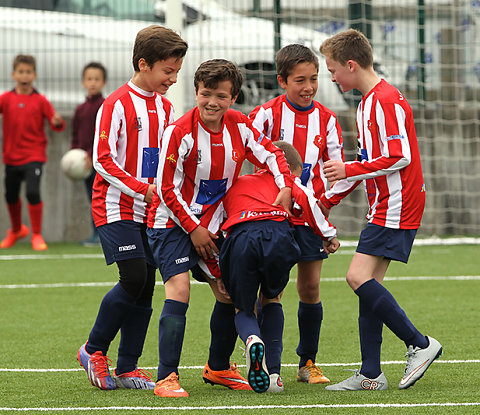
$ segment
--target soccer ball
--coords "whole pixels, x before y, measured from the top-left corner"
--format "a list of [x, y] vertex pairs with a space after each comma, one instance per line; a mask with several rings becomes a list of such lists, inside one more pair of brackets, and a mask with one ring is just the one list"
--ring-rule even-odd
[[92, 168], [87, 165], [88, 155], [86, 151], [82, 149], [76, 148], [77, 149], [72, 149], [65, 153], [61, 160], [60, 166], [62, 170], [66, 176], [73, 180], [79, 180], [87, 178], [92, 172]]

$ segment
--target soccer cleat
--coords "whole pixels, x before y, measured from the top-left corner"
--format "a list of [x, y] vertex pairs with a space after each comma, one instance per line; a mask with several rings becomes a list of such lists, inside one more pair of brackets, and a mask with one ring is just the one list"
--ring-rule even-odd
[[269, 373], [268, 372], [265, 361], [265, 346], [262, 340], [257, 335], [251, 335], [247, 338], [246, 345], [246, 363], [248, 383], [255, 392], [260, 393], [266, 392], [269, 387], [270, 383]]
[[22, 224], [19, 230], [15, 232], [10, 229], [7, 230], [7, 234], [0, 244], [0, 248], [9, 248], [13, 246], [17, 241], [17, 240], [21, 239], [25, 237], [29, 234], [29, 230], [27, 226], [23, 224]]
[[33, 233], [32, 236], [31, 242], [33, 250], [38, 251], [43, 251], [48, 249], [48, 247], [43, 238], [42, 235], [37, 233], [38, 234]]
[[158, 396], [165, 397], [188, 397], [189, 395], [179, 384], [178, 376], [174, 371], [170, 375], [163, 379], [156, 382], [154, 390], [154, 394]]
[[322, 384], [331, 382], [323, 373], [324, 372], [309, 359], [306, 365], [298, 369], [297, 374], [297, 382], [303, 382], [313, 384]]
[[86, 351], [86, 343], [79, 348], [77, 355], [77, 359], [81, 365], [86, 371], [91, 384], [103, 390], [112, 390], [117, 388], [116, 383], [110, 375], [109, 366], [111, 363], [110, 359], [100, 351], [90, 354]]
[[205, 383], [209, 383], [213, 385], [221, 385], [233, 390], [252, 390], [248, 382], [240, 373], [237, 367], [236, 363], [232, 364], [228, 370], [215, 371], [209, 368], [208, 361], [204, 368], [203, 373], [203, 378]]
[[406, 354], [407, 360], [405, 371], [403, 376], [399, 384], [399, 389], [405, 389], [415, 384], [416, 381], [420, 379], [428, 368], [433, 362], [435, 360], [441, 356], [443, 350], [441, 344], [435, 339], [429, 336], [426, 336], [429, 342], [428, 347], [421, 349], [418, 347], [409, 346]]
[[347, 391], [370, 390], [387, 390], [388, 386], [387, 380], [383, 372], [375, 379], [370, 379], [366, 377], [356, 370], [353, 376], [337, 384], [329, 385], [325, 387], [325, 390], [336, 391]]
[[269, 375], [270, 381], [270, 385], [268, 389], [267, 388], [267, 392], [271, 392], [275, 393], [284, 392], [284, 386], [283, 381], [280, 375], [276, 373], [274, 373]]
[[148, 372], [138, 368], [133, 371], [125, 373], [118, 375], [116, 373], [116, 369], [114, 370], [113, 377], [118, 388], [135, 389], [153, 390], [155, 387], [155, 383], [151, 379], [152, 375]]

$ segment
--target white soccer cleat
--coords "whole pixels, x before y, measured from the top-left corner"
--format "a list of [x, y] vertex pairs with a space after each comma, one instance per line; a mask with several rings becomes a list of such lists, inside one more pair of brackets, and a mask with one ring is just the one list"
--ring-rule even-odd
[[250, 386], [255, 392], [260, 393], [266, 392], [270, 385], [270, 379], [265, 360], [265, 346], [262, 340], [257, 335], [251, 335], [247, 338], [246, 345], [246, 359], [247, 379]]
[[355, 370], [355, 374], [349, 378], [339, 383], [331, 385], [326, 386], [324, 390], [337, 391], [347, 391], [370, 390], [388, 390], [388, 383], [383, 371], [377, 378], [373, 379], [368, 378], [363, 375], [357, 370]]
[[274, 373], [269, 375], [270, 381], [270, 385], [267, 390], [267, 392], [271, 392], [275, 393], [284, 392], [284, 386], [283, 381], [280, 375], [276, 373]]
[[421, 349], [418, 347], [409, 346], [406, 355], [408, 357], [404, 374], [399, 384], [399, 389], [405, 389], [415, 384], [416, 381], [420, 379], [428, 368], [433, 362], [435, 360], [441, 356], [442, 352], [442, 346], [437, 340], [429, 336], [426, 336], [429, 342], [428, 347]]

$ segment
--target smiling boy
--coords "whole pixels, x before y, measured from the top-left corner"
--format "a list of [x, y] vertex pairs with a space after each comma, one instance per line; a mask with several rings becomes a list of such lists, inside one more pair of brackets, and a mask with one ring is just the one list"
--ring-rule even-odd
[[[252, 127], [248, 117], [230, 108], [236, 100], [242, 85], [242, 74], [236, 65], [223, 59], [214, 59], [201, 63], [196, 72], [194, 78], [197, 105], [165, 130], [162, 140], [159, 164], [164, 167], [158, 170], [157, 189], [149, 216], [147, 232], [151, 248], [164, 282], [166, 298], [159, 324], [159, 356], [158, 379], [154, 394], [164, 397], [185, 397], [189, 395], [180, 385], [178, 379], [178, 367], [181, 353], [190, 293], [190, 283], [189, 270], [195, 270], [194, 276], [209, 283], [217, 300], [211, 318], [211, 341], [209, 357], [203, 373], [206, 382], [223, 385], [233, 389], [250, 389], [247, 382], [229, 360], [234, 348], [237, 336], [234, 321], [234, 307], [230, 300], [220, 293], [211, 269], [206, 268], [204, 261], [218, 254], [216, 236], [220, 223], [215, 220], [206, 220], [204, 214], [208, 210], [214, 215], [224, 216], [220, 202], [240, 173], [243, 161], [247, 159], [258, 166], [266, 166], [273, 175], [279, 191], [275, 203], [280, 204], [290, 211], [292, 179], [282, 151], [273, 145], [271, 141]], [[207, 209], [218, 204], [218, 209]]]
[[[293, 145], [301, 155], [303, 162], [303, 169], [301, 177], [302, 184], [313, 191], [317, 200], [327, 188], [327, 181], [323, 172], [324, 162], [328, 160], [343, 160], [343, 145], [340, 126], [334, 113], [314, 99], [318, 88], [318, 80], [319, 60], [310, 48], [298, 44], [284, 46], [276, 55], [277, 81], [285, 93], [254, 109], [250, 115], [253, 120], [253, 126], [275, 140], [281, 140]], [[303, 220], [295, 220], [295, 237], [301, 249], [297, 270], [297, 290], [299, 298], [298, 315], [299, 339], [297, 353], [300, 359], [297, 375], [297, 381], [317, 384], [330, 382], [315, 363], [323, 314], [319, 285], [323, 260], [329, 257], [323, 248], [323, 241]]]
[[[166, 126], [174, 120], [173, 108], [170, 102], [162, 96], [175, 83], [188, 47], [186, 42], [170, 29], [153, 24], [137, 33], [133, 51], [134, 74], [131, 80], [107, 97], [97, 115], [93, 154], [93, 163], [97, 173], [93, 187], [92, 210], [107, 264], [117, 263], [120, 281], [104, 296], [95, 322], [87, 342], [80, 347], [77, 358], [86, 371], [91, 383], [101, 389], [109, 390], [119, 387], [133, 389], [153, 389], [154, 385], [145, 371], [137, 368], [137, 363], [142, 351], [151, 315], [156, 266], [147, 242], [146, 229], [146, 214], [154, 192], [158, 161], [159, 140]], [[112, 378], [109, 369], [108, 348], [119, 331], [121, 335], [116, 369]]]

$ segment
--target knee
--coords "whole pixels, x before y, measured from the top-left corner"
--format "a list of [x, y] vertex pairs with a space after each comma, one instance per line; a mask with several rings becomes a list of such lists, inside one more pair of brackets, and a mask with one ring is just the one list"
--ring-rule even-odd
[[39, 191], [31, 190], [29, 191], [27, 191], [26, 196], [28, 203], [32, 205], [36, 205], [40, 203], [41, 202], [40, 193]]

